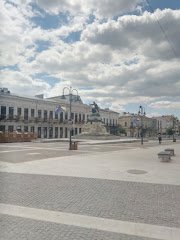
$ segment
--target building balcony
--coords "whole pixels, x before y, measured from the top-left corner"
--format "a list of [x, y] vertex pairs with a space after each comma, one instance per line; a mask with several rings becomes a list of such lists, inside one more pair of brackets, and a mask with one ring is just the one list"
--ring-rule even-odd
[[1, 116], [0, 114], [0, 121], [4, 121], [6, 119], [6, 115], [2, 114]]
[[30, 119], [29, 117], [29, 122], [35, 122], [36, 120], [36, 118], [35, 117], [31, 117]]
[[43, 122], [43, 119], [40, 117], [36, 117], [35, 120], [36, 123], [41, 122]]
[[68, 120], [63, 120], [64, 125], [65, 124], [68, 124]]
[[15, 120], [15, 116], [13, 115], [7, 115], [6, 117], [6, 121], [11, 121]]

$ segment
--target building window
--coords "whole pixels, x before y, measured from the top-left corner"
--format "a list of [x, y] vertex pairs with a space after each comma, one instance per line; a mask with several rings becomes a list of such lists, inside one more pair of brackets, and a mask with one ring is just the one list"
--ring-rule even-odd
[[63, 127], [60, 127], [60, 138], [63, 138]]
[[17, 126], [16, 130], [19, 132], [23, 131], [21, 130], [21, 126]]
[[44, 127], [44, 138], [47, 138], [47, 127]]
[[31, 117], [34, 118], [35, 116], [35, 110], [33, 109], [31, 109]]
[[58, 119], [58, 113], [55, 113], [55, 119]]
[[13, 132], [14, 128], [14, 126], [8, 126], [8, 132]]
[[20, 116], [21, 116], [22, 110], [21, 108], [17, 108], [17, 115]]
[[65, 138], [69, 137], [68, 136], [68, 130], [69, 129], [65, 128]]
[[41, 127], [38, 127], [38, 138], [41, 138]]
[[14, 113], [14, 108], [13, 107], [9, 107], [9, 119], [13, 119]]
[[31, 125], [30, 132], [34, 133], [34, 129], [35, 130], [33, 125], [32, 127]]
[[28, 126], [24, 126], [24, 132], [28, 132]]
[[44, 110], [44, 120], [47, 120], [47, 110]]
[[53, 138], [53, 127], [50, 127], [49, 130], [49, 138]]
[[79, 134], [81, 134], [81, 128], [79, 128]]
[[125, 127], [127, 127], [127, 122], [125, 122]]
[[73, 121], [74, 117], [74, 113], [71, 113], [71, 118]]
[[77, 113], [75, 113], [75, 122], [76, 124], [78, 119], [77, 118]]
[[75, 128], [75, 135], [77, 135], [77, 128]]
[[42, 115], [42, 111], [40, 110], [38, 110], [38, 118], [40, 119]]
[[81, 122], [81, 114], [79, 114], [79, 122]]
[[6, 106], [1, 106], [1, 119], [5, 119], [6, 117]]
[[5, 132], [5, 125], [0, 125], [0, 132]]
[[58, 127], [55, 127], [55, 138], [58, 138]]
[[68, 120], [68, 112], [65, 112], [65, 120]]
[[63, 119], [63, 112], [61, 112], [60, 115], [60, 120], [62, 123]]
[[28, 108], [25, 108], [24, 111], [24, 120], [28, 120]]
[[49, 114], [49, 119], [53, 119], [53, 111], [50, 111]]

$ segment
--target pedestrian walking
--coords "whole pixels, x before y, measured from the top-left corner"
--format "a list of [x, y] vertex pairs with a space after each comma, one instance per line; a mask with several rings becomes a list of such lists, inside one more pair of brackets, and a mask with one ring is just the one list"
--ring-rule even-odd
[[161, 144], [162, 140], [161, 133], [160, 134], [159, 132], [158, 137], [159, 144]]

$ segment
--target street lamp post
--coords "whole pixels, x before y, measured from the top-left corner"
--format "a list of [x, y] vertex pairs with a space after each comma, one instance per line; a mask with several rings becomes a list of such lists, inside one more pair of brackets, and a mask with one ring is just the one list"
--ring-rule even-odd
[[143, 115], [144, 117], [146, 113], [145, 112], [145, 108], [143, 106], [139, 106], [138, 116], [139, 114], [141, 121], [141, 134], [140, 132], [141, 136], [141, 145], [143, 145]]
[[71, 117], [72, 113], [72, 101], [73, 91], [76, 91], [77, 95], [76, 96], [78, 99], [78, 91], [77, 89], [73, 89], [70, 85], [70, 87], [64, 87], [63, 90], [63, 98], [65, 98], [65, 97], [64, 93], [66, 89], [67, 89], [69, 93], [69, 98], [70, 110], [69, 125], [70, 123], [69, 136], [69, 150], [73, 149], [71, 148], [72, 142], [72, 115]]
[[173, 142], [176, 142], [175, 135], [175, 131], [176, 133], [175, 128], [175, 120], [173, 116], [173, 130], [172, 128], [173, 132]]

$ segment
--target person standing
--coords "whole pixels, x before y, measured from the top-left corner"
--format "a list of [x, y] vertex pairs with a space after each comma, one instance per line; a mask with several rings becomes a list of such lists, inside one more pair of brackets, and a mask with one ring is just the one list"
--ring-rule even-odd
[[160, 134], [159, 132], [158, 137], [159, 144], [161, 144], [162, 140], [161, 133]]

